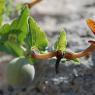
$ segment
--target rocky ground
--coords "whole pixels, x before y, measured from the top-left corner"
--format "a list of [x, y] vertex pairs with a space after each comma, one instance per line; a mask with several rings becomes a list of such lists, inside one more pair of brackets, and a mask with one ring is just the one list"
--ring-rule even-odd
[[[0, 58], [0, 63], [4, 63], [5, 64], [0, 64], [0, 95], [86, 95], [95, 95], [95, 73], [94, 75], [95, 69], [95, 52], [94, 52], [87, 58], [81, 58], [80, 64], [74, 64], [70, 62], [68, 62], [65, 64], [60, 63], [60, 73], [56, 75], [54, 69], [55, 62], [50, 60], [41, 61], [42, 68], [40, 72], [42, 72], [41, 73], [36, 81], [32, 86], [27, 89], [23, 89], [22, 91], [17, 91], [7, 85], [6, 81], [4, 77], [4, 73], [3, 73], [5, 70], [7, 61], [11, 59], [10, 57], [4, 54], [5, 55]], [[95, 19], [95, 1], [93, 0], [48, 0], [44, 0], [39, 4], [35, 6], [35, 7], [31, 9], [31, 14], [38, 22], [44, 30], [45, 30], [48, 37], [49, 42], [49, 47], [51, 48], [57, 38], [58, 35], [61, 28], [64, 28], [67, 34], [67, 39], [68, 43], [67, 47], [73, 51], [80, 51], [88, 47], [89, 46], [88, 41], [89, 40], [94, 38], [94, 37], [90, 30], [87, 26], [85, 20], [87, 17]], [[35, 86], [36, 84], [36, 88]]]

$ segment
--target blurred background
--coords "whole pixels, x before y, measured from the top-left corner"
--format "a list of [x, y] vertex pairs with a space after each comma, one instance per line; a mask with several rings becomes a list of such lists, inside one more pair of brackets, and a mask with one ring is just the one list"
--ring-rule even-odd
[[[64, 28], [66, 32], [67, 36], [67, 48], [71, 50], [76, 52], [81, 51], [88, 47], [89, 45], [88, 40], [93, 39], [94, 39], [94, 36], [86, 24], [86, 18], [91, 18], [95, 20], [95, 0], [41, 0], [43, 1], [31, 8], [30, 15], [35, 18], [35, 19], [40, 25], [44, 31], [45, 31], [49, 41], [49, 49], [51, 49], [55, 41], [56, 40], [61, 29]], [[81, 57], [80, 63], [82, 64], [74, 64], [70, 62], [68, 62], [65, 64], [61, 64], [60, 68], [60, 72], [57, 76], [54, 71], [54, 62], [50, 60], [41, 61], [43, 68], [41, 72], [41, 76], [40, 77], [38, 82], [37, 80], [37, 88], [33, 89], [34, 85], [29, 88], [29, 89], [17, 92], [13, 89], [8, 86], [4, 77], [4, 73], [6, 66], [6, 65], [12, 58], [12, 56], [7, 55], [3, 53], [0, 53], [0, 95], [86, 95], [95, 95], [95, 73], [94, 75], [95, 69], [95, 52], [93, 52], [90, 56], [82, 58]], [[18, 16], [20, 11], [19, 11], [23, 3], [29, 2], [32, 0], [0, 0], [0, 19], [2, 19], [3, 23], [10, 22], [16, 17]]]

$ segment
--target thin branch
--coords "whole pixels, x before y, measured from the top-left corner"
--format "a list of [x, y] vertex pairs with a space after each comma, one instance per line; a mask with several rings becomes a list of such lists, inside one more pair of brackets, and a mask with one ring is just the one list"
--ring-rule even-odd
[[[63, 58], [64, 57], [67, 59], [79, 58], [85, 56], [89, 55], [89, 54], [95, 50], [95, 41], [89, 41], [91, 44], [88, 48], [83, 51], [77, 53], [71, 52], [67, 52], [63, 54]], [[45, 59], [49, 58], [56, 57], [58, 52], [57, 51], [53, 51], [43, 54], [35, 53], [35, 50], [33, 50], [31, 54], [31, 57], [37, 59]]]
[[29, 9], [33, 7], [33, 6], [42, 1], [43, 0], [32, 0], [32, 2], [30, 3], [25, 3], [25, 6], [26, 4], [29, 8]]
[[87, 41], [92, 44], [88, 47], [88, 48], [83, 51], [77, 53], [67, 52], [64, 57], [68, 58], [66, 59], [74, 58], [78, 58], [89, 55], [91, 53], [95, 50], [95, 41]]
[[35, 53], [35, 50], [33, 50], [31, 56], [32, 58], [39, 59], [46, 59], [51, 58], [56, 56], [56, 51], [49, 52], [44, 54]]

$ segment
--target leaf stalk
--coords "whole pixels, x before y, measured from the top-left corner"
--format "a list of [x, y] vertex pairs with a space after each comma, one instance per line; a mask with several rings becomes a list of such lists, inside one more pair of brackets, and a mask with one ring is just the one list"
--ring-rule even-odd
[[[95, 41], [88, 41], [91, 45], [89, 47], [84, 50], [80, 52], [74, 53], [76, 52], [65, 52], [63, 55], [64, 58], [69, 59], [78, 58], [86, 56], [93, 52], [95, 49]], [[46, 59], [54, 57], [56, 57], [58, 54], [58, 51], [51, 51], [44, 54], [40, 54], [35, 52], [35, 49], [33, 49], [31, 53], [31, 57], [37, 59]], [[62, 54], [60, 53], [59, 53], [60, 56]]]

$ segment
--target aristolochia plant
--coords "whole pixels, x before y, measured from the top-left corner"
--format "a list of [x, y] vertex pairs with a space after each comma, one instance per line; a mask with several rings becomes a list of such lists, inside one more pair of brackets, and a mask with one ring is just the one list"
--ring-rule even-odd
[[[46, 52], [46, 47], [48, 47], [48, 42], [47, 38], [45, 34], [38, 24], [37, 23], [29, 14], [29, 8], [30, 8], [35, 4], [42, 0], [34, 0], [33, 2], [29, 4], [25, 4], [21, 10], [20, 16], [14, 19], [11, 24], [4, 24], [0, 29], [0, 50], [1, 52], [5, 52], [12, 55], [16, 57], [16, 58], [11, 61], [8, 65], [6, 71], [6, 78], [9, 84], [13, 86], [26, 86], [30, 84], [34, 78], [35, 74], [35, 69], [33, 65], [37, 59], [45, 59], [49, 58], [56, 57], [57, 61], [56, 59], [55, 69], [57, 74], [58, 72], [58, 68], [60, 61], [65, 62], [69, 60], [76, 62], [79, 62], [79, 59], [77, 59], [84, 56], [88, 56], [87, 55], [95, 50], [95, 42], [93, 41], [89, 41], [91, 44], [88, 48], [81, 52], [77, 53], [67, 51], [66, 48], [67, 43], [66, 38], [66, 32], [63, 30], [62, 29], [57, 40], [54, 45], [54, 50], [49, 52]], [[94, 32], [93, 27], [95, 30], [95, 24], [94, 23], [91, 28]], [[89, 22], [89, 19], [86, 21]], [[38, 51], [40, 52], [37, 52]]]

